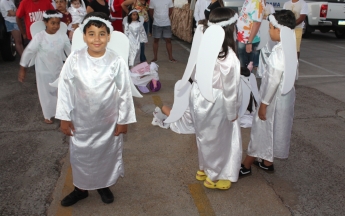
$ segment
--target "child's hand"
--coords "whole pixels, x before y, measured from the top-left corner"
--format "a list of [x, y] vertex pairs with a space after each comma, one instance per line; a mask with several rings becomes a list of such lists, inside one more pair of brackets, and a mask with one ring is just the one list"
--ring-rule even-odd
[[117, 124], [115, 129], [114, 136], [119, 136], [121, 133], [126, 134], [127, 132], [127, 125], [121, 125]]
[[259, 118], [262, 120], [266, 120], [266, 109], [268, 105], [261, 103], [260, 106], [258, 113]]
[[75, 132], [74, 126], [72, 122], [71, 121], [67, 121], [61, 120], [60, 127], [61, 130], [65, 135], [69, 136], [73, 136], [73, 133], [72, 135], [71, 131]]
[[24, 82], [24, 81], [26, 74], [25, 68], [21, 66], [18, 74], [18, 81], [20, 82]]

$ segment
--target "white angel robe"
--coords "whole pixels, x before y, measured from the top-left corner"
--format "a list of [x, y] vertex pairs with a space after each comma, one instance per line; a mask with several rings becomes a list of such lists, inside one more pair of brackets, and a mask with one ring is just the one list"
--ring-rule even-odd
[[134, 21], [133, 20], [130, 24], [126, 24], [125, 27], [125, 35], [128, 37], [130, 45], [129, 56], [129, 66], [134, 66], [140, 63], [140, 43], [147, 43], [148, 41], [146, 33], [142, 22]]
[[70, 139], [70, 159], [72, 168], [73, 180], [74, 185], [80, 189], [91, 190], [104, 188], [115, 184], [119, 176], [124, 176], [124, 169], [122, 157], [123, 143], [123, 135], [114, 136], [116, 124], [123, 125], [136, 122], [136, 118], [132, 96], [128, 70], [128, 67], [123, 58], [110, 49], [107, 49], [104, 55], [98, 58], [91, 57], [88, 53], [86, 48], [75, 51], [70, 55], [62, 69], [64, 76], [60, 78], [58, 89], [58, 101], [56, 113], [56, 118], [67, 121], [71, 121], [75, 127], [75, 131]]
[[66, 55], [69, 55], [71, 51], [71, 45], [69, 40], [66, 34], [58, 31], [57, 33], [53, 34], [49, 34], [44, 30], [35, 35], [28, 45], [25, 49], [22, 56], [20, 61], [20, 65], [24, 67], [35, 65], [37, 87], [38, 91], [39, 98], [43, 113], [45, 119], [50, 119], [55, 116], [57, 99], [57, 89], [48, 84], [52, 82], [58, 78], [62, 68], [63, 64], [66, 59]]
[[242, 151], [242, 144], [239, 120], [231, 121], [237, 118], [242, 99], [240, 81], [240, 62], [235, 54], [229, 46], [229, 53], [225, 59], [221, 60], [217, 59], [213, 74], [213, 94], [215, 99], [214, 103], [210, 102], [203, 97], [198, 86], [198, 81], [194, 79], [189, 101], [189, 107], [181, 118], [176, 122], [170, 124], [170, 128], [176, 133], [189, 134], [195, 133], [198, 149], [199, 169], [204, 170], [206, 174], [212, 181], [219, 180], [230, 180], [232, 183], [237, 181], [241, 165]]
[[293, 121], [294, 113], [295, 91], [294, 87], [286, 95], [281, 95], [281, 91], [284, 72], [284, 56], [281, 43], [278, 43], [273, 49], [267, 61], [267, 71], [263, 74], [260, 92], [262, 103], [267, 104], [266, 119], [265, 121], [259, 119], [257, 111], [255, 114], [251, 131], [251, 140], [249, 144], [247, 153], [249, 156], [256, 157], [272, 162], [274, 157], [283, 159], [288, 158], [290, 145], [290, 141]]
[[71, 29], [71, 25], [74, 24], [80, 24], [83, 20], [86, 14], [87, 14], [86, 9], [82, 6], [78, 7], [80, 8], [75, 8], [72, 6], [71, 5], [68, 9], [68, 11], [71, 15], [72, 19], [72, 21], [69, 26]]

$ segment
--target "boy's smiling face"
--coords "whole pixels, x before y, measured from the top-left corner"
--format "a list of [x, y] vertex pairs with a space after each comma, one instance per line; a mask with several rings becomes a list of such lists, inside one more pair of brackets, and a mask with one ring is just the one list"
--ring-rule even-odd
[[95, 57], [99, 57], [103, 56], [106, 50], [107, 43], [109, 42], [110, 38], [110, 34], [107, 33], [107, 27], [103, 26], [99, 28], [93, 25], [92, 25], [86, 29], [86, 33], [83, 36], [83, 38], [88, 47], [88, 52], [90, 56]]
[[270, 22], [269, 25], [269, 33], [272, 40], [273, 41], [280, 41], [280, 30], [279, 28], [275, 28]]

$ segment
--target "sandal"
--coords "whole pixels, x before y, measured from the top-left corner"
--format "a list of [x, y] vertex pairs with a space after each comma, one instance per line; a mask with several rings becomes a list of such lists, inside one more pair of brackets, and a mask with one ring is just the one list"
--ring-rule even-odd
[[176, 63], [178, 61], [174, 59], [169, 59], [169, 62], [174, 63]]
[[198, 170], [196, 175], [196, 179], [200, 181], [205, 181], [207, 177], [206, 174], [202, 171]]
[[43, 121], [47, 124], [53, 124], [54, 123], [53, 120], [47, 119], [46, 119]]
[[204, 186], [211, 189], [218, 189], [225, 190], [230, 188], [231, 184], [232, 183], [228, 180], [218, 180], [218, 182], [216, 182], [216, 183], [212, 181], [207, 177], [205, 181], [204, 182]]

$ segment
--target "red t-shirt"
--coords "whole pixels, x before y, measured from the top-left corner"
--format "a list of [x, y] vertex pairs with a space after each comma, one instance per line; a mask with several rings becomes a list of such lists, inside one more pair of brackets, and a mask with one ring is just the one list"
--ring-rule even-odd
[[31, 40], [32, 38], [30, 31], [30, 28], [31, 24], [37, 21], [42, 21], [43, 19], [43, 13], [47, 10], [55, 10], [50, 1], [48, 0], [38, 0], [37, 2], [33, 2], [33, 0], [23, 0], [20, 4], [18, 9], [16, 12], [16, 16], [19, 18], [24, 18], [26, 30], [26, 34], [28, 39]]

